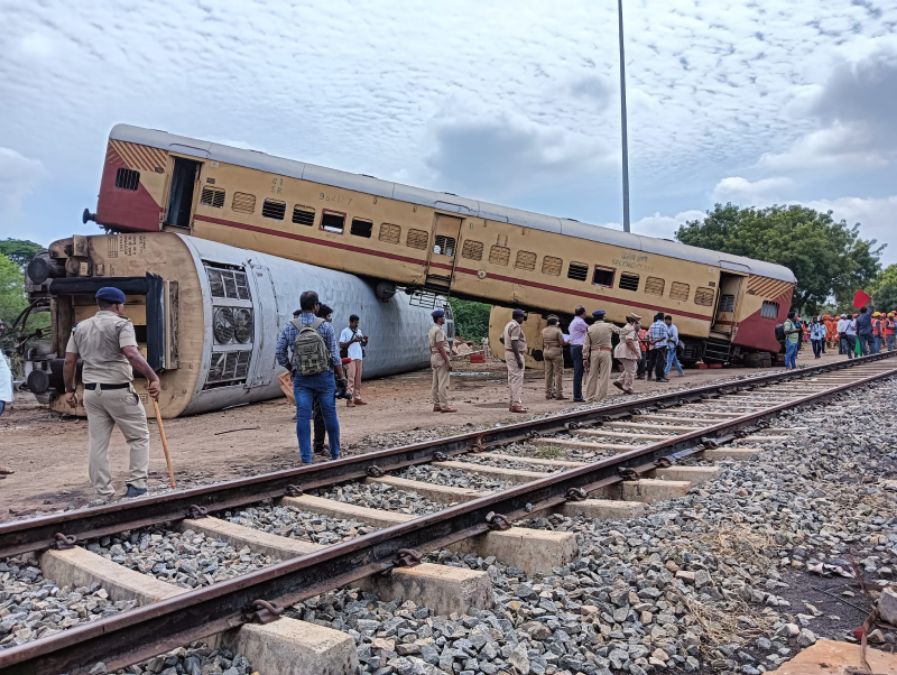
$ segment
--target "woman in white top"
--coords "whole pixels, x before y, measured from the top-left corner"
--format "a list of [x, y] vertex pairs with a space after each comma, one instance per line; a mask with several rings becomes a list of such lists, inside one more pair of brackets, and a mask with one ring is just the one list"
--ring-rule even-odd
[[11, 370], [6, 355], [0, 350], [0, 416], [2, 416], [6, 408], [13, 400], [13, 387]]

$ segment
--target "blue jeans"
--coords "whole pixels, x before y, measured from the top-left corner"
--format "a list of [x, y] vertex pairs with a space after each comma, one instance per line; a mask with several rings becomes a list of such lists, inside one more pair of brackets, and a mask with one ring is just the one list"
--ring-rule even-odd
[[881, 340], [880, 336], [874, 335], [872, 339], [872, 354], [878, 354], [881, 350]]
[[4, 401], [0, 401], [0, 416], [2, 416], [4, 412], [6, 406], [6, 402]]
[[895, 350], [895, 346], [897, 346], [897, 336], [891, 334], [886, 337], [887, 347], [888, 350], [891, 351]]
[[336, 385], [333, 373], [328, 371], [314, 376], [301, 376], [294, 373], [294, 394], [296, 402], [296, 432], [298, 440], [301, 463], [309, 464], [313, 461], [311, 437], [311, 422], [313, 415], [313, 402], [317, 396], [324, 420], [324, 424], [329, 440], [331, 459], [337, 459], [340, 455], [339, 423], [337, 415], [335, 399]]
[[869, 355], [871, 353], [873, 338], [871, 333], [863, 333], [858, 335], [858, 339], [860, 340], [861, 352], [863, 356]]
[[573, 363], [573, 396], [575, 400], [582, 400], [582, 383], [584, 371], [583, 367], [582, 356], [583, 349], [582, 345], [571, 345], [570, 350]]
[[680, 376], [684, 375], [684, 372], [678, 359], [677, 350], [671, 347], [667, 349], [666, 362], [665, 366], [664, 377], [668, 376], [674, 366]]
[[796, 369], [796, 357], [799, 344], [796, 342], [790, 342], [786, 341], [785, 364], [786, 369]]

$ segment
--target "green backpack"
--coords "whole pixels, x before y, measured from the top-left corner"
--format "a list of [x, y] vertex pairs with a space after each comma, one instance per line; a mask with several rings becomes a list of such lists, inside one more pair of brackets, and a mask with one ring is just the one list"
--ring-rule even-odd
[[318, 330], [325, 320], [318, 318], [311, 324], [306, 326], [301, 324], [296, 320], [292, 320], [293, 324], [299, 331], [294, 343], [292, 364], [295, 372], [302, 376], [309, 377], [329, 371], [331, 367], [329, 350]]

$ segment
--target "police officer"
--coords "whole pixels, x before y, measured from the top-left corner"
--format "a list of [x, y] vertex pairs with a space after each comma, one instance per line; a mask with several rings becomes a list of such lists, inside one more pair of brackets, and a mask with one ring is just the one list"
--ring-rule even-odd
[[590, 401], [603, 399], [607, 396], [612, 366], [612, 335], [621, 333], [617, 326], [604, 322], [605, 310], [599, 309], [593, 312], [594, 321], [587, 331], [583, 345], [583, 365], [587, 373], [587, 379], [585, 397]]
[[555, 399], [560, 400], [567, 400], [563, 393], [563, 377], [564, 371], [563, 348], [564, 341], [563, 334], [558, 325], [560, 319], [555, 315], [548, 315], [547, 320], [547, 326], [542, 330], [543, 360], [545, 371], [545, 395], [547, 400]]
[[77, 323], [67, 344], [63, 372], [66, 404], [77, 407], [76, 385], [78, 356], [82, 358], [83, 403], [88, 419], [89, 451], [89, 478], [99, 497], [108, 498], [113, 497], [107, 451], [113, 427], [117, 425], [123, 434], [131, 451], [126, 497], [136, 497], [146, 493], [149, 453], [149, 435], [145, 410], [132, 384], [134, 369], [148, 380], [147, 391], [157, 401], [161, 390], [159, 377], [138, 351], [133, 323], [124, 316], [125, 294], [115, 287], [103, 287], [95, 293], [98, 309], [94, 317]]
[[445, 310], [437, 309], [431, 313], [434, 323], [428, 333], [428, 343], [431, 356], [433, 412], [452, 413], [458, 410], [450, 406], [448, 400], [448, 394], [451, 366], [449, 349], [447, 339], [443, 327], [445, 320]]
[[506, 325], [503, 331], [502, 340], [505, 350], [505, 358], [508, 376], [510, 406], [509, 411], [517, 413], [526, 413], [528, 409], [522, 405], [522, 394], [524, 375], [524, 359], [527, 349], [526, 337], [521, 325], [525, 319], [526, 315], [524, 311], [518, 308], [513, 310], [511, 320]]

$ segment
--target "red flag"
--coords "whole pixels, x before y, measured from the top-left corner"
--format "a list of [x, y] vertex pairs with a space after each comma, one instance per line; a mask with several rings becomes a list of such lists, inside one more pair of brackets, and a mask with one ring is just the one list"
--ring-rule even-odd
[[853, 307], [860, 308], [866, 306], [871, 302], [871, 297], [866, 293], [862, 290], [857, 290], [853, 299]]

